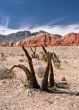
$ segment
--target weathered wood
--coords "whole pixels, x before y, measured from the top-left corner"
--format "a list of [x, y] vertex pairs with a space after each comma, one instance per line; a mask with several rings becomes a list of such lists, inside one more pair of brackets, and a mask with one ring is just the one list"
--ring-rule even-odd
[[[36, 47], [34, 47], [32, 48], [32, 47], [30, 47], [32, 54], [31, 54], [32, 58], [37, 58], [39, 60], [39, 55], [38, 54], [36, 54]], [[33, 49], [34, 48], [34, 49]]]
[[55, 83], [54, 78], [54, 74], [53, 69], [52, 62], [50, 62], [50, 68], [49, 81], [49, 87], [53, 87], [54, 85], [54, 81]]
[[45, 54], [47, 55], [48, 53], [46, 49], [42, 46], [42, 48]]
[[37, 82], [34, 69], [32, 61], [32, 59], [29, 54], [28, 52], [24, 47], [23, 45], [22, 48], [25, 53], [26, 57], [27, 57], [30, 69], [30, 73], [32, 74], [33, 86], [35, 88], [40, 88], [40, 87]]
[[50, 62], [48, 61], [46, 69], [43, 80], [42, 81], [42, 85], [41, 89], [44, 91], [47, 91], [48, 89], [48, 76], [49, 72]]
[[[19, 67], [20, 68], [25, 72], [27, 79], [28, 83], [29, 81], [30, 83], [29, 87], [31, 88], [35, 88], [40, 89], [40, 86], [39, 86], [36, 78], [34, 69], [32, 59], [27, 50], [27, 48], [26, 50], [24, 46], [22, 46], [22, 48], [28, 60], [29, 68], [29, 69], [25, 66], [24, 65], [20, 65], [19, 63], [19, 65], [15, 65], [11, 68], [9, 72], [11, 72], [15, 67]], [[52, 62], [52, 54], [50, 52], [46, 52], [48, 51], [44, 48], [46, 47], [42, 47], [43, 50], [46, 56], [47, 64], [46, 68], [42, 82], [41, 90], [42, 89], [44, 91], [48, 91], [48, 84], [49, 82], [49, 86], [52, 87], [54, 86], [54, 76]], [[48, 79], [49, 77], [49, 81]]]
[[30, 82], [29, 87], [33, 87], [33, 83], [32, 76], [29, 70], [26, 66], [22, 65], [18, 64], [20, 65], [16, 65], [12, 66], [10, 70], [9, 71], [10, 74], [12, 70], [17, 67], [21, 69], [25, 72], [26, 76], [27, 83], [28, 82]]
[[35, 59], [36, 55], [36, 48], [35, 46], [33, 51], [32, 47], [30, 47], [30, 48], [32, 52], [32, 55]]
[[52, 54], [52, 59], [54, 64], [57, 63], [61, 64], [61, 63], [59, 59], [55, 53], [53, 51]]
[[[48, 61], [46, 61], [48, 64], [48, 70], [47, 68], [48, 74], [46, 73], [44, 78], [47, 78], [48, 78], [49, 75], [49, 85], [51, 87], [55, 86], [54, 85], [54, 75], [52, 63], [52, 53], [50, 52], [46, 52], [48, 51], [44, 48], [46, 47], [42, 47], [43, 50], [46, 56], [46, 60]], [[45, 86], [46, 88], [46, 84], [44, 82], [43, 86]], [[46, 79], [42, 79], [44, 80]], [[47, 76], [46, 77], [46, 75], [47, 75]], [[46, 80], [47, 82], [47, 79]], [[43, 88], [44, 88], [45, 87], [43, 87]], [[44, 84], [45, 84], [45, 85], [44, 85]]]

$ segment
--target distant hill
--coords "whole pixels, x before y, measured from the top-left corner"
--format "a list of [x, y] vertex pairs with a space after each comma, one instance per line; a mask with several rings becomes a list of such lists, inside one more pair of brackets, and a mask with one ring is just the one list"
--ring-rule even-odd
[[31, 32], [29, 31], [18, 31], [20, 32], [10, 34], [8, 35], [0, 35], [0, 42], [11, 42], [9, 41], [15, 42], [19, 40], [21, 40], [29, 36], [31, 36]]
[[3, 42], [6, 37], [7, 36], [1, 35], [0, 36], [0, 43]]
[[3, 42], [12, 42], [10, 41], [14, 42], [24, 39], [27, 37], [33, 36], [37, 35], [41, 33], [47, 33], [47, 32], [40, 30], [39, 32], [35, 32], [31, 33], [30, 31], [21, 31], [14, 33], [12, 33], [8, 35], [0, 35], [0, 43]]
[[10, 41], [14, 42], [24, 39], [27, 37], [33, 36], [37, 35], [41, 33], [45, 33], [43, 34], [47, 33], [50, 34], [48, 32], [40, 30], [39, 32], [35, 32], [31, 33], [30, 31], [21, 31], [14, 33], [12, 33], [8, 35], [0, 35], [0, 43], [3, 42], [12, 42]]

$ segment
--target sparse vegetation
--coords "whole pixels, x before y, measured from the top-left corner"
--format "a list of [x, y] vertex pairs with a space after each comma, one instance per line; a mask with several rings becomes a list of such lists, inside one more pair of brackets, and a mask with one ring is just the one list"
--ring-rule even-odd
[[24, 60], [23, 59], [19, 59], [20, 62], [24, 62]]
[[30, 85], [30, 81], [28, 80], [27, 82], [27, 79], [20, 78], [20, 80], [23, 85], [23, 86], [28, 88]]
[[54, 63], [55, 68], [60, 69], [61, 65], [60, 63]]
[[[79, 108], [79, 68], [78, 63], [79, 65], [79, 47], [60, 47], [56, 47], [52, 46], [54, 47], [43, 47], [45, 48], [47, 52], [55, 52], [57, 56], [60, 60], [61, 62], [61, 66], [59, 70], [54, 67], [55, 66], [52, 59], [52, 63], [54, 71], [55, 82], [53, 87], [51, 88], [50, 89], [49, 84], [50, 70], [48, 73], [48, 83], [47, 88], [50, 90], [46, 92], [48, 93], [41, 91], [42, 84], [42, 80], [44, 77], [45, 72], [48, 62], [49, 61], [45, 62], [43, 61], [45, 60], [41, 59], [42, 55], [41, 53], [40, 55], [40, 51], [44, 53], [45, 54], [42, 48], [38, 47], [36, 53], [39, 53], [38, 55], [40, 56], [40, 60], [32, 58], [30, 49], [26, 47], [26, 48], [28, 51], [30, 56], [31, 56], [35, 73], [36, 79], [40, 87], [40, 89], [30, 88], [29, 85], [30, 85], [28, 81], [27, 82], [27, 77], [25, 73], [20, 69], [16, 67], [16, 68], [13, 69], [16, 75], [16, 77], [12, 79], [6, 79], [0, 80], [0, 109], [3, 110], [13, 110], [11, 109], [20, 110], [20, 109], [23, 110], [29, 109], [28, 110], [32, 109], [41, 110], [50, 110], [54, 109], [59, 110], [59, 109], [68, 110], [78, 110]], [[1, 53], [3, 52], [6, 58], [5, 62], [0, 60], [0, 62], [1, 66], [0, 67], [4, 67], [4, 66], [8, 69], [10, 69], [13, 65], [17, 65], [18, 63], [23, 64], [26, 68], [27, 66], [30, 72], [30, 66], [29, 68], [28, 60], [25, 55], [21, 47], [1, 47], [0, 52], [0, 58], [1, 60]], [[23, 59], [24, 61], [25, 62], [20, 62], [19, 59]], [[42, 77], [39, 78], [40, 72], [41, 70], [41, 75]], [[10, 56], [10, 53], [13, 53], [13, 56]], [[24, 56], [19, 56], [22, 54], [24, 54]], [[66, 48], [68, 49], [63, 49]], [[66, 59], [65, 57], [66, 55]], [[76, 56], [76, 60], [75, 58]], [[43, 76], [42, 75], [43, 72]], [[36, 75], [37, 74], [39, 75]]]
[[34, 48], [30, 47], [32, 54], [31, 53], [32, 58], [36, 58], [39, 59], [39, 55], [37, 54], [36, 53], [36, 47], [32, 47]]
[[1, 57], [3, 58], [4, 57], [4, 53], [1, 53]]
[[63, 76], [62, 81], [67, 81], [65, 77], [64, 78]]
[[24, 48], [24, 46], [22, 46], [23, 51], [24, 51], [26, 56], [28, 60], [29, 66], [30, 69], [29, 69], [23, 65], [15, 65], [10, 69], [10, 73], [13, 69], [13, 68], [18, 67], [22, 69], [22, 71], [23, 69], [26, 75], [27, 81], [25, 81], [21, 80], [21, 81], [24, 85], [25, 87], [26, 83], [26, 82], [30, 82], [29, 87], [32, 88], [38, 88], [36, 89], [40, 88], [45, 91], [49, 90], [48, 89], [48, 77], [49, 79], [49, 83], [50, 87], [54, 86], [54, 76], [52, 63], [51, 59], [52, 61], [51, 56], [51, 54], [48, 54], [48, 53], [44, 47], [42, 47], [42, 48], [44, 52], [47, 57], [47, 66], [45, 70], [44, 76], [42, 82], [42, 86], [41, 87], [39, 86], [35, 75], [35, 71], [33, 65], [32, 59], [29, 54], [27, 50], [27, 49]]
[[3, 66], [1, 66], [0, 69], [0, 79], [10, 79], [14, 77], [15, 75], [14, 71], [11, 71], [9, 74], [9, 69], [7, 67]]
[[0, 59], [1, 61], [5, 61], [6, 59], [6, 57], [4, 53], [1, 53], [1, 58]]
[[[61, 65], [61, 63], [55, 52], [45, 52], [47, 50], [43, 50], [45, 51], [40, 53], [42, 54], [42, 60], [47, 63], [48, 61], [48, 57], [51, 57], [51, 60], [53, 60], [54, 66], [58, 69], [60, 69]], [[46, 53], [46, 54], [45, 55], [45, 53]]]

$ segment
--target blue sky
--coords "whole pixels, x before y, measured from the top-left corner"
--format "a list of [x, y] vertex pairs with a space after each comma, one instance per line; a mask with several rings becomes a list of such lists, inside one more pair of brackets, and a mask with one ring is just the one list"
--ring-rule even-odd
[[19, 30], [29, 30], [34, 31], [45, 30], [52, 33], [56, 33], [56, 32], [63, 35], [69, 32], [79, 32], [79, 0], [0, 0], [0, 33], [3, 34], [7, 34], [13, 32], [15, 32]]

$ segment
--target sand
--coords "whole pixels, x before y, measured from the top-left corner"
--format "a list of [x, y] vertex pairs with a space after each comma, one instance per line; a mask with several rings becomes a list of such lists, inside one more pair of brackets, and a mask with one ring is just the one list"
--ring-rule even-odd
[[[14, 70], [16, 74], [16, 79], [12, 80], [6, 80], [8, 79], [2, 80], [0, 80], [0, 110], [79, 110], [79, 47], [77, 46], [65, 46], [65, 47], [60, 46], [58, 47], [47, 47], [48, 52], [49, 51], [53, 51], [58, 55], [61, 62], [61, 67], [60, 69], [56, 69], [54, 66], [55, 81], [58, 85], [58, 87], [56, 86], [52, 89], [54, 89], [54, 92], [51, 93], [45, 92], [38, 90], [29, 90], [24, 88], [19, 79], [20, 78], [22, 77], [25, 78], [25, 76], [24, 72], [20, 69], [17, 68], [15, 69]], [[0, 50], [0, 56], [2, 52], [3, 53], [5, 58], [1, 58], [1, 55], [0, 58], [0, 66], [6, 66], [7, 68], [11, 68], [13, 65], [18, 64], [23, 64], [27, 66], [28, 68], [28, 63], [24, 53], [21, 48], [17, 47], [1, 47]], [[45, 66], [45, 64], [43, 61], [35, 59], [33, 59], [33, 63], [35, 68], [38, 66]], [[68, 84], [63, 84], [62, 78], [65, 77], [66, 81], [64, 81]], [[43, 50], [40, 48], [39, 48], [37, 49], [37, 53], [38, 53]], [[28, 50], [31, 55], [31, 52], [29, 48]]]

